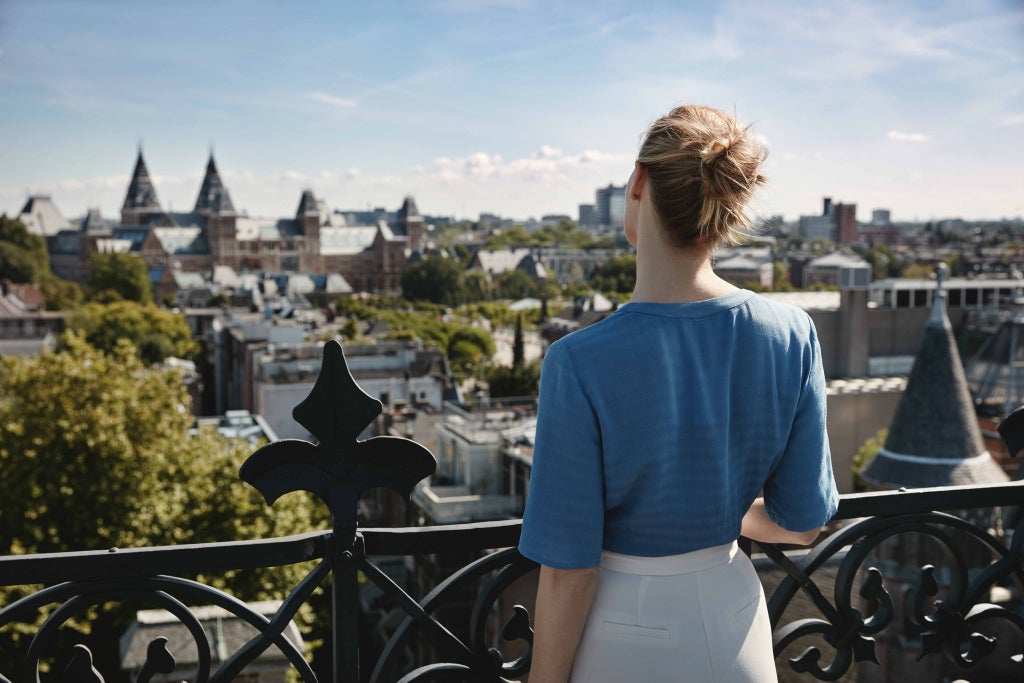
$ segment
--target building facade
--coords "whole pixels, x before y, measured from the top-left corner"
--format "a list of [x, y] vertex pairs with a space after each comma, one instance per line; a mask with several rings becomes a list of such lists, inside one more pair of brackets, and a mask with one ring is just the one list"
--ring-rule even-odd
[[128, 251], [142, 257], [157, 279], [164, 269], [205, 273], [217, 266], [227, 266], [237, 271], [272, 272], [338, 273], [356, 290], [385, 293], [397, 292], [408, 258], [421, 248], [425, 222], [411, 196], [406, 198], [393, 223], [382, 219], [367, 225], [352, 225], [309, 190], [302, 193], [294, 216], [283, 218], [256, 218], [237, 212], [211, 154], [194, 207], [190, 212], [164, 211], [140, 149], [117, 224], [105, 221], [96, 209], [90, 212], [77, 228], [61, 229], [50, 237], [51, 267], [58, 276], [79, 281], [87, 279], [89, 257], [96, 252]]

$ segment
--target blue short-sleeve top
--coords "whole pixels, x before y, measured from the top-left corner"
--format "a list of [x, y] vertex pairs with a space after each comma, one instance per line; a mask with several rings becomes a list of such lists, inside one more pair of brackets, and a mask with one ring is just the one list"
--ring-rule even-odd
[[542, 366], [535, 446], [519, 552], [547, 566], [569, 569], [598, 566], [602, 549], [638, 556], [674, 555], [730, 542], [738, 537], [743, 515], [762, 490], [768, 517], [787, 530], [804, 531], [823, 525], [835, 512], [838, 502], [826, 432], [825, 381], [814, 325], [804, 311], [741, 290], [713, 299], [689, 303], [626, 303], [604, 321], [570, 334], [550, 346]]

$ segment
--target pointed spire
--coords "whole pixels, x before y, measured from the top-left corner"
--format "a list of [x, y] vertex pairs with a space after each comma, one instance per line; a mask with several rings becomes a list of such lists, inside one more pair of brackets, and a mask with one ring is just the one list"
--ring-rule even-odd
[[222, 181], [216, 166], [211, 142], [210, 152], [205, 174], [194, 208], [194, 212], [234, 213], [234, 208], [227, 190]]
[[152, 182], [143, 157], [141, 140], [138, 144], [137, 158], [130, 184], [121, 210], [142, 209], [159, 209], [160, 207], [156, 194], [155, 188]]
[[307, 189], [302, 192], [299, 206], [297, 210], [297, 215], [301, 217], [303, 214], [310, 213], [315, 213], [319, 214], [319, 209], [314, 195], [312, 191]]
[[[1024, 312], [1024, 291], [1018, 286], [1011, 301], [1009, 317], [999, 327], [981, 346], [968, 364], [966, 370], [969, 383], [979, 415], [1001, 418], [1010, 414], [1024, 403]], [[1016, 271], [1012, 277], [1020, 282], [1022, 275]]]
[[937, 284], [931, 313], [905, 390], [896, 409], [885, 445], [862, 473], [864, 479], [883, 488], [922, 487], [999, 482], [1008, 478], [984, 448], [972, 399], [946, 310], [946, 294], [942, 287], [948, 271], [941, 265], [937, 272]]
[[404, 200], [403, 204], [398, 213], [398, 218], [399, 222], [404, 222], [411, 218], [416, 218], [421, 217], [413, 197], [411, 196], [406, 196]]

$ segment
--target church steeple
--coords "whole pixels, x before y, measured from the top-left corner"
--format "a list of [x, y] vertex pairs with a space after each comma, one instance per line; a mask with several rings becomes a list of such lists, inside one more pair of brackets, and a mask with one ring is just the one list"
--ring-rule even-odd
[[151, 179], [143, 157], [141, 143], [138, 148], [137, 158], [131, 180], [121, 209], [121, 224], [128, 226], [137, 226], [146, 224], [156, 215], [163, 213], [156, 195], [156, 191]]
[[946, 310], [946, 294], [943, 283], [948, 269], [940, 263], [930, 317], [905, 390], [896, 409], [884, 447], [862, 472], [864, 480], [883, 489], [905, 487], [911, 488], [1001, 482], [1009, 479], [984, 447], [973, 403]]
[[222, 181], [216, 166], [212, 149], [211, 150], [205, 174], [196, 202], [194, 212], [229, 213], [234, 213], [235, 211], [228, 192]]
[[129, 210], [152, 209], [160, 210], [160, 205], [156, 195], [156, 191], [151, 179], [143, 157], [141, 144], [138, 149], [137, 158], [127, 193], [121, 211]]

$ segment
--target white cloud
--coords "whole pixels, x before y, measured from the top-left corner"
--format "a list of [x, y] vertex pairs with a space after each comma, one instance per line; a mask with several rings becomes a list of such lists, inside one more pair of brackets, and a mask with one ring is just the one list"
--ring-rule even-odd
[[352, 108], [357, 106], [357, 102], [352, 99], [340, 97], [317, 91], [307, 93], [307, 98], [336, 108], [341, 108], [345, 109]]
[[479, 152], [460, 158], [438, 157], [430, 164], [414, 166], [411, 170], [414, 175], [428, 178], [433, 177], [446, 182], [451, 182], [463, 178], [486, 179], [514, 179], [534, 181], [563, 181], [585, 167], [625, 165], [630, 159], [625, 155], [613, 154], [595, 150], [585, 150], [579, 154], [567, 155], [560, 149], [544, 144], [535, 152], [526, 157], [506, 160], [499, 154]]
[[998, 120], [999, 125], [1004, 126], [1015, 126], [1024, 125], [1024, 113], [1018, 113], [1016, 114], [1008, 114], [1001, 117]]
[[920, 133], [911, 133], [893, 130], [890, 130], [885, 136], [890, 140], [901, 142], [909, 142], [916, 143], [925, 142], [930, 139], [927, 135]]

